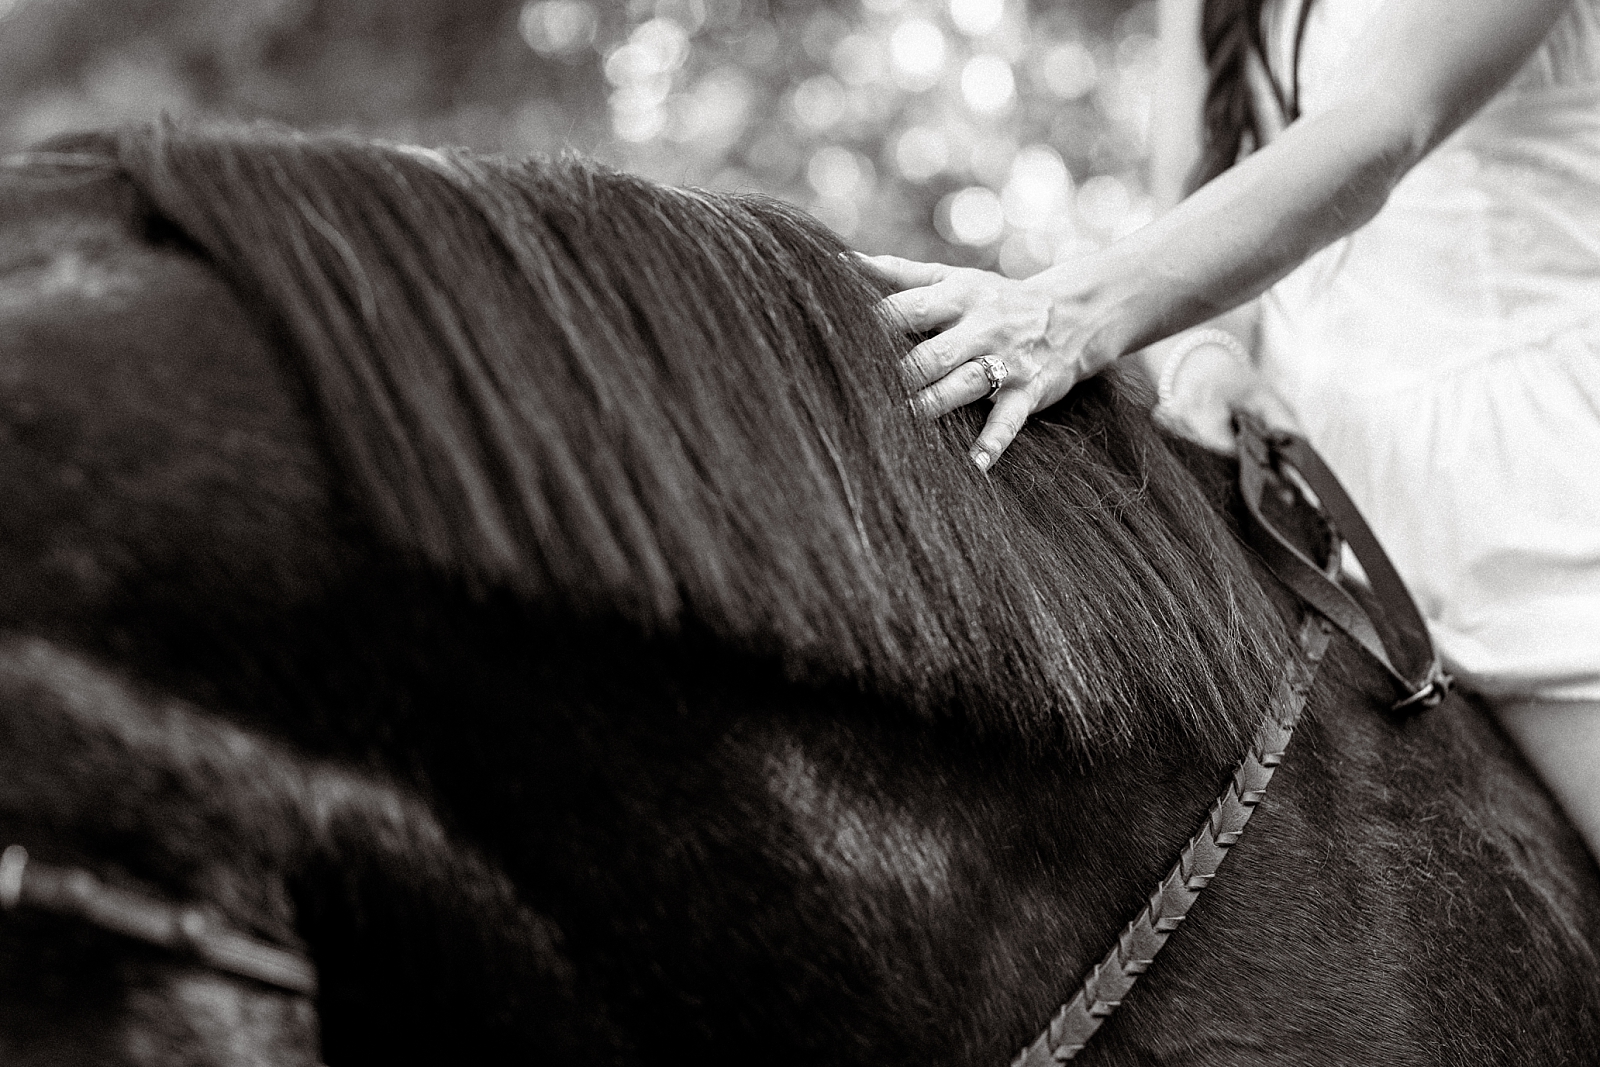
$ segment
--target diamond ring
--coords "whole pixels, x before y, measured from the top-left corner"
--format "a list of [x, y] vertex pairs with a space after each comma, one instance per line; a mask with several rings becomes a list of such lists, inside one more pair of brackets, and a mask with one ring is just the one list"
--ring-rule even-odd
[[1006, 380], [1009, 374], [1009, 369], [1005, 361], [1000, 357], [988, 355], [983, 355], [975, 358], [972, 362], [978, 364], [983, 371], [990, 386], [986, 399], [992, 400]]

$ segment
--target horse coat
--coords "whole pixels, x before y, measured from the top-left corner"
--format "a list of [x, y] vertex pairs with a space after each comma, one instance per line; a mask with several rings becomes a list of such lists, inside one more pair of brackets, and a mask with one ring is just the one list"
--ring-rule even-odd
[[[762, 198], [668, 189], [576, 161], [518, 162], [255, 130], [220, 134], [162, 129], [74, 139], [9, 162], [0, 181], [0, 709], [17, 738], [0, 827], [38, 853], [92, 866], [106, 879], [220, 907], [244, 928], [305, 949], [322, 976], [314, 1013], [233, 982], [234, 1013], [195, 1009], [196, 969], [98, 933], [5, 918], [6, 1062], [54, 1062], [81, 1046], [107, 1062], [417, 1062], [497, 1056], [552, 1062], [1004, 1063], [1037, 1032], [1161, 876], [1242, 753], [1285, 656], [1297, 605], [1257, 569], [1229, 526], [1228, 471], [1159, 437], [1125, 384], [1097, 379], [1033, 423], [991, 476], [964, 461], [971, 412], [931, 425], [911, 418], [872, 284], [813, 221]], [[1343, 641], [1335, 643], [1289, 758], [1222, 876], [1084, 1060], [1099, 1063], [1578, 1063], [1600, 1046], [1597, 875], [1574, 835], [1480, 708], [1462, 696], [1413, 719], [1388, 717], [1385, 680]]]

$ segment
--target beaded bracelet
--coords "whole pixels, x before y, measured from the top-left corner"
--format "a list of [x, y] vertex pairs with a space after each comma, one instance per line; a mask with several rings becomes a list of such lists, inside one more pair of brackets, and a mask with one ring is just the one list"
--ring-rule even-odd
[[1168, 356], [1159, 375], [1157, 386], [1158, 404], [1163, 407], [1170, 407], [1174, 383], [1181, 364], [1197, 349], [1209, 344], [1223, 348], [1232, 356], [1247, 367], [1251, 362], [1249, 353], [1237, 338], [1227, 331], [1212, 326], [1191, 332], [1185, 336]]

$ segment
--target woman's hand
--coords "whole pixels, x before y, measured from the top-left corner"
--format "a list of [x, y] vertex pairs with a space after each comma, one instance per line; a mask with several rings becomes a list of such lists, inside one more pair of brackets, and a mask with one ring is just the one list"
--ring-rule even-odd
[[[919, 415], [932, 418], [993, 395], [993, 408], [970, 453], [979, 470], [985, 470], [1007, 449], [1028, 416], [1060, 400], [1078, 382], [1103, 368], [1115, 354], [1090, 353], [1094, 332], [1089, 323], [1089, 302], [1060, 268], [1020, 281], [987, 271], [911, 261], [891, 256], [862, 257], [865, 265], [897, 290], [880, 304], [880, 311], [912, 335], [938, 331], [907, 354], [901, 366], [915, 393], [912, 404]], [[992, 361], [988, 370], [977, 360], [986, 356], [1003, 365], [1003, 371]], [[1003, 374], [1003, 384], [993, 390], [994, 373]]]

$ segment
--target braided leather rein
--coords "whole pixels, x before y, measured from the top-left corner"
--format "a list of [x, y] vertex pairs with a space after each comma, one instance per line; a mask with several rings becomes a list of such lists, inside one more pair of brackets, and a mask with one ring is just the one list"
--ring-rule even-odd
[[1334, 627], [1319, 613], [1306, 612], [1297, 635], [1298, 654], [1291, 656], [1248, 753], [1171, 869], [1099, 964], [1092, 968], [1075, 995], [1059, 1009], [1044, 1031], [1014, 1059], [1012, 1067], [1048, 1067], [1073, 1059], [1120, 1004], [1180, 924], [1242, 834], [1257, 804], [1262, 800], [1304, 708]]
[[[1292, 433], [1271, 429], [1249, 414], [1236, 414], [1240, 492], [1245, 510], [1244, 537], [1279, 580], [1306, 606], [1297, 636], [1298, 654], [1291, 656], [1250, 749], [1204, 822], [1141, 910], [1040, 1035], [1017, 1056], [1012, 1067], [1044, 1067], [1073, 1059], [1123, 1000], [1182, 921], [1243, 832], [1283, 757], [1335, 628], [1347, 636], [1387, 673], [1400, 696], [1391, 709], [1404, 714], [1439, 704], [1452, 686], [1410, 593], [1348, 494], [1307, 441]], [[1270, 519], [1263, 505], [1270, 493], [1287, 506], [1308, 508], [1323, 524], [1330, 542], [1325, 565], [1319, 565]], [[1371, 582], [1372, 608], [1361, 605], [1339, 581], [1342, 546], [1349, 547]]]
[[58, 867], [32, 859], [21, 845], [10, 845], [0, 855], [0, 911], [32, 910], [78, 920], [97, 928], [197, 960], [212, 969], [253, 980], [301, 996], [316, 996], [318, 985], [316, 969], [305, 957], [234, 930], [213, 914], [199, 908], [183, 906], [110, 885], [85, 869]]

